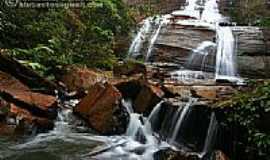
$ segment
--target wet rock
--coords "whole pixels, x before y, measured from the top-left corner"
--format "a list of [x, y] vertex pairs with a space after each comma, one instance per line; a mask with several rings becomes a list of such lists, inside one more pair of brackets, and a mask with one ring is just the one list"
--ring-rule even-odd
[[264, 38], [264, 34], [261, 28], [257, 27], [241, 26], [234, 26], [236, 27], [231, 27], [234, 35], [237, 37], [237, 43], [238, 55], [252, 56], [256, 55], [259, 56], [266, 55], [267, 51], [266, 39]]
[[0, 89], [0, 96], [4, 99], [10, 103], [12, 103], [19, 107], [28, 111], [32, 114], [36, 116], [46, 118], [53, 119], [56, 117], [57, 113], [56, 111], [58, 106], [57, 100], [55, 97], [38, 93], [31, 92], [31, 91], [11, 90], [7, 90], [1, 91]]
[[63, 82], [70, 91], [83, 90], [81, 89], [86, 90], [90, 88], [90, 87], [94, 85], [98, 82], [100, 82], [106, 79], [106, 77], [103, 73], [90, 69], [89, 69], [85, 67], [81, 67], [71, 66], [66, 68], [64, 75], [60, 78], [61, 82]]
[[192, 50], [193, 49], [197, 48], [200, 44], [201, 43], [205, 41], [213, 41], [215, 38], [215, 32], [211, 30], [203, 28], [197, 27], [198, 28], [190, 27], [177, 28], [174, 26], [167, 26], [162, 29], [160, 34], [155, 44], [155, 48], [153, 52], [155, 54], [151, 55], [150, 60], [156, 62], [170, 62], [179, 64], [183, 64], [182, 65], [186, 63], [189, 57]]
[[133, 104], [133, 108], [136, 113], [142, 113], [146, 115], [150, 114], [150, 113], [155, 106], [161, 101], [165, 94], [161, 88], [161, 86], [157, 85], [151, 84], [144, 79], [139, 77], [139, 78], [126, 79], [126, 80], [123, 79], [114, 83], [114, 84], [122, 94], [123, 98], [132, 100]]
[[140, 92], [143, 86], [141, 85], [145, 82], [144, 81], [141, 77], [136, 78], [134, 77], [126, 79], [118, 79], [117, 81], [115, 78], [113, 83], [116, 88], [121, 92], [124, 99], [130, 99], [134, 101]]
[[198, 160], [200, 159], [197, 155], [182, 151], [174, 151], [170, 149], [164, 149], [159, 151], [154, 154], [154, 159], [157, 160]]
[[237, 59], [237, 63], [239, 72], [242, 77], [253, 78], [270, 78], [270, 69], [269, 71], [270, 65], [270, 56], [238, 56]]
[[41, 130], [48, 130], [53, 129], [54, 124], [53, 120], [51, 120], [47, 118], [38, 117], [33, 115], [28, 111], [20, 108], [16, 106], [13, 104], [11, 104], [10, 107], [9, 116], [14, 117], [20, 121], [21, 121], [25, 122], [23, 123], [29, 126], [30, 125], [32, 125], [36, 127]]
[[143, 113], [147, 115], [150, 114], [150, 113], [155, 106], [161, 101], [165, 94], [162, 90], [161, 87], [152, 85], [147, 83], [143, 83], [141, 87], [141, 89], [134, 102], [134, 111], [137, 113]]
[[180, 86], [170, 85], [166, 84], [168, 85], [164, 85], [164, 87], [166, 90], [168, 92], [176, 96], [181, 96], [182, 98], [189, 97], [191, 96], [195, 98], [199, 98], [200, 101], [204, 100], [211, 101], [221, 100], [224, 99], [229, 98], [234, 94], [237, 89], [238, 88], [234, 88], [231, 86], [189, 86]]
[[14, 134], [16, 126], [14, 125], [8, 125], [4, 123], [1, 123], [0, 121], [0, 136], [9, 136]]
[[137, 61], [130, 60], [122, 62], [115, 66], [114, 67], [113, 72], [115, 76], [122, 76], [120, 75], [130, 76], [136, 74], [140, 74], [145, 75], [146, 73], [146, 66], [142, 63]]
[[209, 157], [208, 155], [204, 156], [203, 160], [209, 160], [207, 159], [216, 160], [229, 160], [229, 159], [225, 153], [219, 150], [216, 150], [218, 151], [214, 151]]
[[102, 134], [108, 135], [117, 134], [121, 134], [125, 132], [128, 122], [128, 114], [126, 110], [122, 107], [120, 103], [122, 96], [120, 92], [116, 88], [110, 84], [106, 83], [106, 84], [97, 83], [89, 89], [89, 92], [87, 96], [81, 100], [81, 102], [75, 107], [74, 111], [78, 114], [83, 118], [87, 120], [89, 124], [93, 129]]

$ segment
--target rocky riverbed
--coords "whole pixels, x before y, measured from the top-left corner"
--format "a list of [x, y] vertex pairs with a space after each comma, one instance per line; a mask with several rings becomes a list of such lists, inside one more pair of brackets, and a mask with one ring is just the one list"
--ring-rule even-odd
[[[230, 108], [224, 108], [219, 103], [228, 101], [237, 92], [251, 90], [244, 81], [253, 79], [258, 83], [265, 82], [269, 75], [269, 56], [268, 52], [269, 38], [268, 31], [260, 28], [232, 26], [228, 18], [220, 14], [215, 0], [201, 1], [189, 0], [184, 8], [163, 16], [146, 18], [142, 23], [142, 28], [134, 39], [130, 49], [129, 57], [115, 65], [113, 71], [103, 71], [75, 66], [67, 66], [57, 77], [57, 82], [50, 81], [1, 52], [0, 65], [0, 159], [30, 160], [43, 159], [67, 160], [83, 159], [104, 160], [108, 159], [141, 160], [191, 160], [195, 159], [212, 160], [228, 160], [234, 153], [233, 130], [224, 124], [224, 112]], [[202, 14], [197, 8], [206, 8]]]

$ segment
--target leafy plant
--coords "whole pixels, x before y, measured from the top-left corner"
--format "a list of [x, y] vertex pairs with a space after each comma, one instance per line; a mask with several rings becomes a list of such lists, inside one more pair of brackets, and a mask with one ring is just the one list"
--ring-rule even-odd
[[238, 144], [241, 144], [245, 146], [245, 150], [247, 157], [255, 159], [261, 159], [261, 160], [270, 158], [270, 149], [269, 151], [270, 145], [270, 130], [269, 126], [263, 126], [264, 123], [270, 123], [264, 118], [270, 116], [270, 82], [266, 82], [258, 86], [250, 93], [238, 93], [230, 102], [231, 110], [227, 114], [227, 119], [230, 125], [239, 126], [239, 130], [246, 131], [241, 133], [241, 137], [237, 137]]
[[[1, 40], [0, 44], [0, 48], [5, 48], [10, 49], [11, 54], [25, 64], [33, 68], [46, 74], [57, 72], [54, 69], [60, 66], [71, 64], [81, 64], [90, 67], [98, 67], [104, 69], [111, 69], [116, 60], [125, 53], [115, 53], [115, 44], [117, 40], [123, 37], [129, 37], [129, 31], [133, 23], [123, 2], [118, 0], [93, 0], [80, 9], [67, 9], [63, 8], [55, 9], [16, 9], [8, 7], [4, 5], [0, 5], [0, 17], [1, 21], [0, 28], [0, 36]], [[125, 52], [125, 49], [120, 50]]]

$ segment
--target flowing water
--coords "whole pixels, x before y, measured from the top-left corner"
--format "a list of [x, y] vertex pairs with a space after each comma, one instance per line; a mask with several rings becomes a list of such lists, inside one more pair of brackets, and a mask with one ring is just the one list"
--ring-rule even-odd
[[205, 154], [210, 152], [213, 151], [215, 143], [217, 136], [218, 127], [218, 123], [216, 119], [216, 118], [214, 111], [211, 115], [210, 123], [208, 129], [207, 134], [204, 145], [203, 150], [201, 154], [201, 156], [202, 158]]
[[204, 71], [207, 70], [207, 65], [212, 65], [207, 63], [207, 59], [208, 61], [210, 60], [211, 62], [211, 58], [210, 56], [214, 57], [215, 56], [211, 55], [216, 49], [216, 44], [214, 42], [210, 41], [205, 41], [201, 43], [197, 48], [193, 50], [191, 56], [190, 56], [188, 61], [186, 65], [189, 68], [200, 68], [200, 71]]
[[146, 19], [143, 22], [143, 24], [139, 31], [133, 40], [128, 52], [128, 57], [136, 57], [136, 55], [140, 55], [140, 52], [146, 39], [148, 34], [150, 33], [152, 26], [151, 21], [152, 23], [152, 19], [151, 17]]
[[[154, 153], [165, 148], [175, 148], [173, 144], [181, 143], [177, 139], [188, 120], [193, 104], [196, 100], [190, 98], [183, 108], [178, 108], [171, 118], [173, 121], [169, 131], [171, 134], [163, 139], [152, 129], [156, 127], [153, 122], [158, 122], [160, 113], [162, 109], [163, 101], [155, 106], [148, 118], [142, 115], [134, 112], [131, 100], [123, 100], [122, 104], [127, 110], [130, 117], [130, 121], [126, 133], [122, 135], [114, 136], [100, 136], [95, 134], [90, 130], [80, 121], [75, 118], [72, 113], [72, 105], [59, 111], [57, 120], [55, 122], [55, 128], [51, 131], [47, 133], [43, 133], [33, 137], [28, 137], [22, 141], [13, 141], [2, 138], [0, 140], [0, 160], [38, 160], [46, 159], [55, 160], [128, 160], [150, 160], [154, 159]], [[170, 74], [180, 81], [195, 79], [204, 79], [205, 75], [203, 69], [210, 53], [209, 48], [216, 48], [216, 79], [229, 77], [231, 81], [234, 77], [237, 81], [237, 72], [235, 64], [235, 40], [232, 31], [229, 27], [222, 27], [217, 24], [228, 20], [219, 13], [217, 0], [206, 0], [204, 5], [203, 1], [193, 0], [187, 0], [187, 6], [182, 10], [173, 12], [172, 15], [177, 16], [185, 16], [192, 17], [192, 20], [180, 20], [175, 23], [183, 25], [204, 26], [217, 31], [217, 42], [207, 41], [201, 43], [198, 47], [194, 49], [189, 61], [189, 65], [194, 62], [197, 56], [203, 57], [199, 62], [200, 70], [193, 70], [181, 69]], [[143, 21], [143, 25], [134, 39], [129, 50], [129, 57], [135, 57], [142, 54], [143, 43], [148, 42], [147, 51], [145, 55], [145, 60], [148, 61], [153, 53], [154, 46], [162, 29], [169, 21], [167, 16], [163, 16], [157, 20], [150, 18]], [[218, 125], [214, 112], [211, 117], [204, 142], [203, 149], [200, 154], [202, 156], [212, 150], [216, 135]], [[153, 28], [152, 21], [158, 21], [157, 26]], [[146, 39], [150, 37], [150, 41]]]
[[167, 16], [163, 16], [160, 18], [158, 18], [158, 26], [157, 30], [156, 30], [151, 38], [150, 43], [148, 47], [147, 54], [146, 52], [145, 62], [149, 62], [148, 61], [151, 56], [154, 45], [158, 37], [163, 26], [167, 23], [168, 23], [168, 21]]
[[[194, 102], [194, 99], [190, 98], [189, 102], [184, 106], [183, 111], [181, 111], [180, 115], [177, 119], [176, 124], [174, 127], [173, 125], [172, 136], [170, 140], [170, 143], [174, 143], [175, 142], [177, 137], [182, 125], [183, 124], [185, 119], [188, 114], [191, 107]], [[179, 109], [175, 115], [176, 116], [178, 116], [179, 111], [180, 112]]]
[[230, 27], [217, 27], [217, 39], [218, 39], [216, 59], [216, 77], [221, 76], [235, 77], [237, 75], [235, 65], [235, 40], [232, 31]]

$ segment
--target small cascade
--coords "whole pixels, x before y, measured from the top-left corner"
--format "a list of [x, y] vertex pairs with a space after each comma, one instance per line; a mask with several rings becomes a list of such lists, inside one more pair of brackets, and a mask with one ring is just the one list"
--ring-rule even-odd
[[[138, 135], [138, 137], [142, 137], [140, 136], [144, 137], [147, 141], [148, 142], [153, 142], [152, 134], [153, 134], [152, 128], [151, 125], [152, 125], [151, 122], [152, 121], [158, 118], [157, 116], [159, 112], [162, 105], [163, 101], [162, 101], [156, 105], [151, 113], [147, 119], [145, 121], [142, 115], [132, 112], [130, 114], [130, 120], [126, 134], [126, 135], [132, 137], [135, 141]], [[124, 105], [127, 109], [128, 108], [133, 105], [130, 103], [124, 102], [123, 106]], [[124, 99], [123, 101], [125, 101]]]
[[215, 24], [221, 22], [227, 21], [225, 17], [220, 14], [217, 2], [217, 0], [207, 0], [205, 4], [203, 14], [202, 12], [201, 20], [209, 23], [213, 23]]
[[[177, 119], [174, 127], [173, 128], [172, 136], [170, 140], [170, 143], [174, 143], [176, 140], [180, 130], [181, 130], [181, 126], [182, 126], [184, 122], [185, 124], [185, 119], [188, 114], [191, 107], [195, 100], [196, 99], [190, 98], [189, 102], [184, 106], [183, 110], [179, 110], [182, 108], [179, 108], [175, 115], [173, 119]], [[179, 114], [180, 112], [180, 116]], [[176, 118], [177, 117], [179, 118]]]
[[139, 55], [142, 48], [143, 44], [146, 39], [148, 34], [150, 33], [152, 27], [151, 23], [152, 19], [151, 17], [146, 19], [143, 22], [143, 24], [139, 31], [133, 40], [128, 52], [128, 57], [136, 57], [134, 56]]
[[181, 10], [175, 11], [173, 12], [172, 15], [177, 16], [184, 16], [191, 17], [197, 19], [201, 18], [200, 17], [200, 13], [198, 9], [199, 9], [198, 5], [197, 4], [198, 0], [189, 0], [185, 3], [187, 3], [187, 6], [183, 9], [185, 10]]
[[189, 68], [197, 68], [197, 66], [199, 66], [201, 71], [204, 71], [206, 67], [206, 61], [209, 56], [211, 56], [210, 54], [214, 51], [215, 51], [216, 44], [214, 42], [210, 41], [205, 41], [201, 43], [197, 48], [193, 50], [191, 55], [186, 66]]
[[235, 40], [232, 31], [230, 27], [217, 27], [217, 38], [218, 40], [217, 45], [216, 64], [216, 79], [220, 78], [218, 77], [221, 76], [234, 77], [237, 75], [235, 65]]
[[206, 137], [204, 146], [203, 151], [201, 154], [201, 158], [202, 157], [207, 153], [211, 153], [209, 152], [213, 151], [213, 147], [215, 144], [216, 137], [217, 135], [218, 123], [216, 119], [215, 113], [213, 112], [212, 111], [209, 127], [207, 132], [207, 136]]
[[72, 114], [72, 110], [68, 109], [62, 109], [62, 110], [58, 112], [57, 120], [56, 120], [54, 129], [50, 132], [56, 134], [61, 134], [70, 133], [71, 131], [71, 125], [69, 125], [68, 120], [71, 119]]
[[146, 52], [145, 62], [149, 62], [148, 61], [151, 56], [154, 45], [159, 35], [162, 28], [168, 21], [166, 16], [163, 16], [165, 17], [160, 17], [162, 18], [158, 19], [159, 21], [157, 30], [156, 30], [151, 38], [150, 43], [148, 47], [147, 54]]
[[[162, 148], [167, 148], [169, 145], [164, 142], [159, 141], [154, 135], [151, 125], [151, 121], [158, 118], [158, 114], [162, 105], [163, 101], [154, 107], [153, 111], [148, 118], [145, 118], [141, 115], [130, 111], [130, 121], [125, 136], [121, 137], [119, 141], [119, 138], [115, 141], [111, 141], [109, 146], [113, 146], [109, 150], [94, 157], [95, 159], [106, 160], [112, 159], [116, 158], [117, 159], [121, 158], [129, 160], [134, 160], [132, 159], [141, 160], [152, 160], [154, 153]], [[122, 105], [129, 110], [132, 108], [132, 104], [130, 100], [123, 100]], [[141, 153], [136, 153], [139, 149]], [[124, 142], [119, 144], [119, 142]]]

